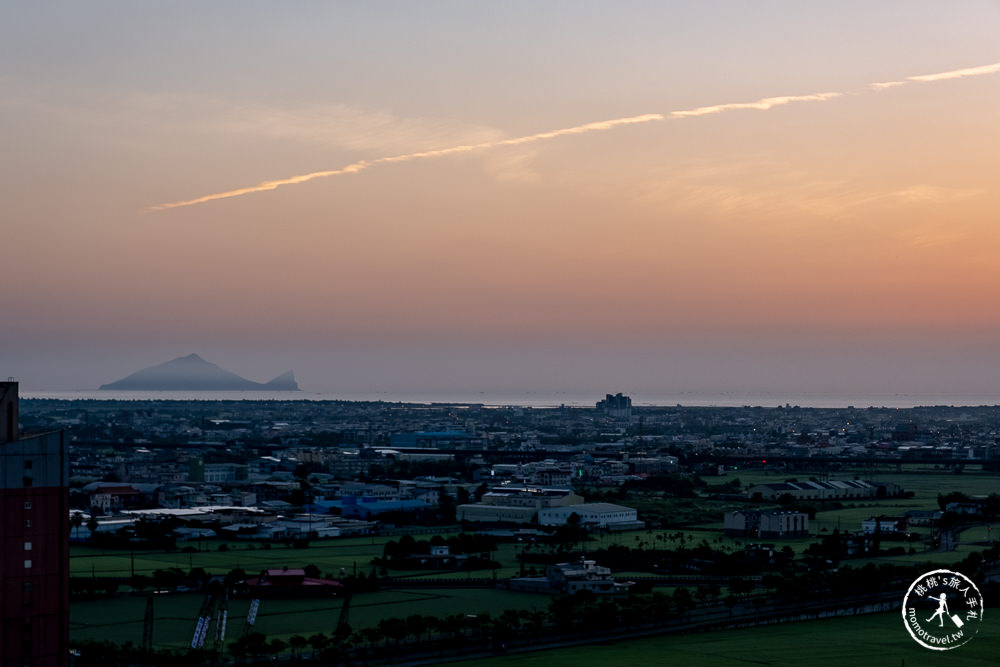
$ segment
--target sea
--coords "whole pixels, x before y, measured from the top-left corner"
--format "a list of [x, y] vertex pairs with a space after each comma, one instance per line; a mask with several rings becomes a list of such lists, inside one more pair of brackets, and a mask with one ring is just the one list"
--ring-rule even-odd
[[[489, 407], [531, 407], [535, 408], [572, 407], [591, 407], [604, 397], [604, 393], [590, 392], [529, 391], [517, 392], [479, 391], [425, 392], [387, 391], [383, 392], [239, 391], [144, 391], [78, 390], [74, 391], [21, 391], [22, 398], [54, 399], [58, 400], [177, 401], [379, 401], [391, 403], [481, 405]], [[882, 394], [832, 395], [753, 392], [723, 392], [719, 393], [678, 391], [657, 393], [629, 392], [635, 406], [739, 407], [863, 408], [867, 407], [908, 408], [924, 406], [1000, 406], [1000, 392], [991, 395], [946, 393], [938, 394]]]

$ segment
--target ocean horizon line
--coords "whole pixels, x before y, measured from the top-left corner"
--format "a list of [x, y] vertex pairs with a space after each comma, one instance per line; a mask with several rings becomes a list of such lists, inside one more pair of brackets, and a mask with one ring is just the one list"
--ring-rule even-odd
[[[483, 405], [489, 407], [554, 408], [563, 407], [592, 407], [606, 395], [575, 391], [526, 391], [520, 392], [486, 391], [446, 391], [436, 392], [378, 391], [211, 391], [122, 391], [94, 390], [22, 391], [22, 398], [46, 400], [141, 401], [251, 401], [324, 402], [328, 401], [426, 404]], [[647, 392], [621, 392], [632, 397], [634, 407], [761, 407], [768, 408], [789, 407], [834, 409], [861, 408], [980, 407], [1000, 405], [1000, 395], [943, 393], [829, 394], [813, 394], [729, 392]]]

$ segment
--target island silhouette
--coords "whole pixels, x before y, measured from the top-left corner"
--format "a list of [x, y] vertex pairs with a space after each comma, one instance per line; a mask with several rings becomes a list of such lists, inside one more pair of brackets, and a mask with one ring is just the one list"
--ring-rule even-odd
[[119, 380], [99, 386], [101, 390], [179, 391], [299, 391], [293, 372], [288, 371], [268, 382], [262, 383], [251, 381], [205, 360], [195, 353], [142, 369]]

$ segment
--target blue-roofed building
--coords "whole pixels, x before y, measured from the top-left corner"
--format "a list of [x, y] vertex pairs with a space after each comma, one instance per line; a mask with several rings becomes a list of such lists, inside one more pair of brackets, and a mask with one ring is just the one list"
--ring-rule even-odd
[[474, 435], [461, 431], [452, 431], [423, 431], [400, 433], [390, 435], [390, 443], [391, 447], [406, 448], [467, 448], [475, 438]]
[[345, 496], [340, 501], [341, 515], [345, 517], [368, 519], [389, 512], [421, 513], [430, 512], [436, 510], [436, 505], [422, 500], [382, 500], [369, 497]]

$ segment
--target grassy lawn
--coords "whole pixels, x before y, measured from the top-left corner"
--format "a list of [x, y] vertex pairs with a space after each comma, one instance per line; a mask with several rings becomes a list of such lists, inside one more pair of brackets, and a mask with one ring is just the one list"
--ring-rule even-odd
[[247, 543], [227, 543], [228, 551], [218, 551], [218, 543], [204, 543], [209, 550], [185, 553], [181, 550], [188, 544], [181, 544], [178, 550], [171, 553], [136, 551], [132, 557], [128, 551], [103, 551], [80, 545], [71, 546], [70, 576], [129, 576], [134, 557], [135, 573], [150, 575], [154, 570], [175, 567], [187, 571], [194, 567], [201, 567], [211, 573], [225, 573], [237, 567], [252, 572], [283, 566], [296, 567], [314, 564], [324, 573], [339, 574], [341, 568], [350, 575], [356, 565], [359, 572], [368, 571], [372, 557], [381, 556], [385, 542], [397, 538], [375, 537], [314, 541], [308, 548], [298, 549], [275, 544], [269, 549]]
[[661, 637], [510, 655], [490, 659], [450, 664], [458, 666], [506, 667], [512, 665], [523, 667], [575, 667], [579, 665], [605, 665], [656, 666], [667, 665], [741, 667], [748, 665], [846, 667], [873, 665], [916, 667], [983, 667], [996, 664], [996, 648], [1000, 639], [1000, 622], [987, 620], [973, 640], [960, 648], [944, 652], [932, 651], [921, 647], [909, 637], [898, 612], [847, 618], [838, 618], [741, 630]]
[[[507, 609], [547, 609], [550, 598], [546, 595], [482, 589], [422, 590], [394, 590], [354, 595], [349, 612], [349, 623], [355, 630], [375, 625], [384, 618], [421, 614], [442, 617], [457, 614], [498, 614]], [[116, 598], [74, 602], [71, 606], [71, 639], [76, 640], [89, 639], [141, 643], [146, 597], [121, 596]], [[319, 632], [331, 632], [337, 626], [342, 604], [342, 599], [317, 600], [262, 600], [255, 628], [269, 636], [286, 639], [295, 634], [306, 636]], [[154, 644], [160, 648], [185, 646], [190, 641], [204, 595], [188, 593], [154, 596]], [[231, 600], [229, 604], [228, 637], [233, 638], [242, 631], [249, 604], [248, 600]]]

